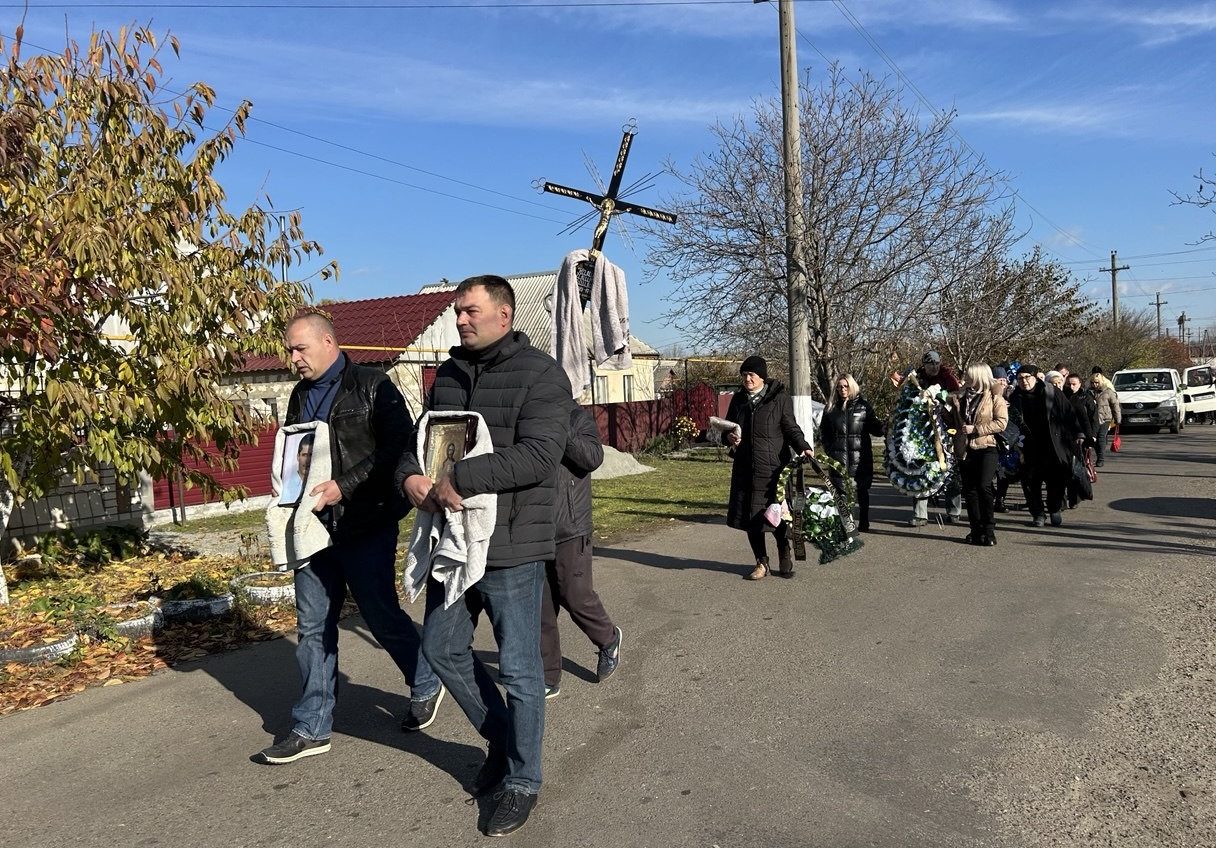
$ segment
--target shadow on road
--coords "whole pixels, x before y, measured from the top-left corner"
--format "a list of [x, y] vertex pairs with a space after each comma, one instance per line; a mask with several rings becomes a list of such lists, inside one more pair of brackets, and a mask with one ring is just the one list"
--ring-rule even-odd
[[[423, 732], [407, 733], [400, 730], [400, 721], [408, 706], [405, 681], [400, 681], [402, 693], [387, 692], [375, 687], [352, 682], [346, 674], [340, 672], [334, 729], [336, 733], [373, 742], [419, 757], [467, 786], [485, 757], [481, 748], [433, 738]], [[295, 643], [284, 638], [278, 638], [222, 655], [214, 655], [201, 662], [181, 665], [176, 670], [187, 673], [206, 672], [261, 718], [263, 730], [278, 739], [292, 728], [291, 709], [300, 693], [300, 681], [295, 658]], [[346, 640], [356, 636], [372, 644], [376, 644], [362, 629], [362, 618], [351, 616], [339, 624]], [[392, 660], [377, 647], [378, 658], [391, 666]], [[449, 698], [443, 709], [459, 709]]]
[[1206, 498], [1172, 497], [1167, 496], [1152, 498], [1124, 498], [1110, 502], [1109, 507], [1114, 510], [1149, 515], [1179, 518], [1216, 519], [1216, 499]]
[[740, 561], [731, 563], [709, 561], [698, 559], [687, 559], [655, 553], [619, 548], [608, 548], [596, 547], [594, 552], [597, 557], [609, 557], [658, 568], [678, 570], [697, 569], [723, 573], [742, 574], [746, 569], [744, 560], [749, 557], [745, 536], [740, 532]]

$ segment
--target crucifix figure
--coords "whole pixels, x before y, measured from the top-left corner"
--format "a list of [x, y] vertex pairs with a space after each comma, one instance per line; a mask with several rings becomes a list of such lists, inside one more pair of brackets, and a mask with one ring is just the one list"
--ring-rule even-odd
[[599, 220], [595, 228], [590, 256], [586, 262], [580, 262], [577, 268], [580, 296], [585, 306], [590, 298], [592, 274], [594, 263], [601, 253], [611, 217], [623, 213], [630, 213], [666, 223], [676, 223], [677, 215], [624, 201], [619, 196], [623, 174], [633, 138], [637, 131], [635, 122], [631, 121], [625, 125], [620, 146], [607, 191], [602, 195], [549, 182], [543, 182], [542, 190], [588, 202], [599, 211]]

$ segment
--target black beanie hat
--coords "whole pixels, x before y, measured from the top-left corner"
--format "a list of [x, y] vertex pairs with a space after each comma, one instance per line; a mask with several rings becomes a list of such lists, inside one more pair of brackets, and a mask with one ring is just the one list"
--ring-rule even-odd
[[740, 373], [749, 372], [757, 374], [762, 379], [767, 381], [768, 377], [766, 361], [761, 357], [754, 355], [745, 359], [740, 367]]

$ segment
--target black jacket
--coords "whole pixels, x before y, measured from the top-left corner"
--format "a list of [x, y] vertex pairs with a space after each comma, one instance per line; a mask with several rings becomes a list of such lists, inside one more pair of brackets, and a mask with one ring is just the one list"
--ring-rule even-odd
[[[342, 353], [344, 363], [340, 384], [327, 419], [330, 430], [330, 452], [332, 475], [342, 493], [342, 500], [327, 511], [327, 526], [334, 538], [340, 540], [366, 530], [396, 523], [409, 512], [410, 505], [394, 482], [394, 472], [414, 426], [403, 397], [384, 372], [353, 363]], [[301, 402], [306, 389], [302, 381], [295, 386], [290, 397], [285, 419], [287, 425], [299, 423]]]
[[873, 459], [871, 436], [881, 436], [885, 429], [882, 421], [878, 419], [865, 397], [858, 397], [842, 407], [838, 406], [824, 411], [821, 426], [821, 443], [828, 456], [844, 465], [859, 487], [869, 488], [873, 479]]
[[768, 381], [764, 394], [754, 408], [746, 391], [738, 391], [732, 398], [725, 418], [742, 426], [741, 442], [734, 450], [727, 521], [732, 528], [747, 529], [758, 514], [774, 501], [779, 472], [792, 458], [794, 451], [802, 452], [810, 448], [794, 416], [792, 400], [780, 382]]
[[597, 426], [591, 415], [582, 406], [574, 405], [570, 415], [570, 432], [564, 455], [557, 469], [556, 513], [555, 520], [555, 543], [591, 535], [593, 529], [591, 475], [603, 462], [604, 453]]
[[1096, 401], [1088, 391], [1083, 389], [1074, 393], [1065, 391], [1065, 395], [1071, 403], [1078, 421], [1087, 440], [1091, 443], [1095, 441], [1098, 429], [1098, 411]]
[[1024, 461], [1028, 464], [1043, 468], [1070, 467], [1073, 454], [1073, 443], [1078, 436], [1083, 436], [1084, 432], [1072, 405], [1060, 390], [1042, 381], [1036, 381], [1035, 386], [1029, 393], [1019, 388], [1010, 401], [1010, 405], [1020, 411], [1024, 438], [1022, 449]]
[[[526, 335], [516, 330], [485, 352], [473, 352], [459, 346], [451, 349], [450, 358], [438, 367], [427, 407], [437, 411], [465, 410], [482, 414], [490, 432], [495, 452], [463, 460], [454, 465], [451, 481], [462, 498], [489, 492], [498, 493], [496, 526], [489, 545], [487, 567], [500, 568], [554, 558], [555, 473], [566, 446], [572, 393], [568, 380], [553, 358], [531, 346]], [[403, 453], [396, 477], [398, 489], [407, 476], [424, 473], [412, 448]]]

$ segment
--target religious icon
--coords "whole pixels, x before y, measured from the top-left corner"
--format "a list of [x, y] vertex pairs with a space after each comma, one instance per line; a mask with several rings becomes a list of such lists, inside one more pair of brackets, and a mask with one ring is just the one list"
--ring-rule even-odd
[[472, 447], [476, 432], [476, 419], [470, 416], [466, 417], [437, 419], [428, 421], [425, 445], [427, 476], [436, 482], [450, 474], [455, 463], [463, 459], [468, 451]]
[[279, 502], [279, 506], [294, 506], [300, 501], [307, 487], [315, 436], [313, 432], [289, 433], [284, 442], [284, 451], [281, 467], [282, 486]]

